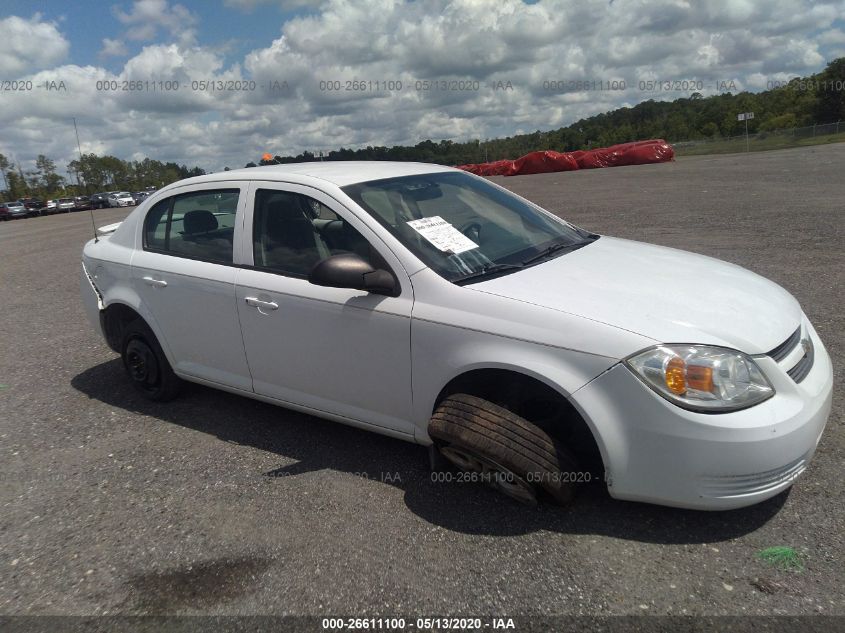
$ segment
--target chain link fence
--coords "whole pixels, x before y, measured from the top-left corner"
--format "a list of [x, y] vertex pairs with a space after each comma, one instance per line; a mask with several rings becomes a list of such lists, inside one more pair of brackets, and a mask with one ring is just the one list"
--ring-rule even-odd
[[702, 154], [743, 152], [748, 151], [757, 151], [845, 141], [845, 120], [831, 123], [817, 124], [811, 126], [762, 131], [747, 135], [675, 142], [671, 143], [678, 156]]

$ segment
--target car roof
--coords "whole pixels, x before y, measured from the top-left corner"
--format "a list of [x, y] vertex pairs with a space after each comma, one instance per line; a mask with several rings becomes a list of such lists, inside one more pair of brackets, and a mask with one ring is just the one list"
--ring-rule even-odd
[[361, 182], [397, 177], [451, 171], [455, 169], [441, 165], [425, 163], [380, 161], [314, 161], [263, 166], [219, 172], [178, 181], [179, 186], [226, 180], [275, 180], [301, 183], [306, 184], [310, 181], [317, 180], [329, 182], [339, 187]]

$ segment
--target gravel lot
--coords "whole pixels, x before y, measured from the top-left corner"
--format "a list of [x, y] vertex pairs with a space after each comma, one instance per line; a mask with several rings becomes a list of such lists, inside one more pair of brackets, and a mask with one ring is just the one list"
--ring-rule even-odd
[[[843, 459], [845, 455], [842, 390], [836, 392], [832, 415], [813, 464], [791, 492], [749, 509], [720, 513], [700, 513], [615, 501], [597, 489], [586, 489], [572, 509], [525, 509], [483, 488], [430, 482], [425, 451], [419, 447], [202, 387], [192, 387], [179, 401], [161, 406], [139, 398], [123, 376], [120, 362], [89, 326], [78, 299], [79, 250], [92, 233], [89, 214], [84, 212], [0, 223], [2, 334], [0, 371], [0, 614], [210, 613], [215, 614], [411, 615], [622, 614], [845, 614]], [[845, 278], [845, 144], [755, 154], [686, 158], [670, 164], [495, 179], [515, 191], [593, 231], [700, 252], [743, 265], [783, 285], [798, 298], [833, 356], [837, 385], [843, 385]], [[804, 568], [782, 571], [761, 561], [756, 553], [782, 544], [796, 549]], [[123, 218], [128, 210], [94, 210], [99, 226]]]

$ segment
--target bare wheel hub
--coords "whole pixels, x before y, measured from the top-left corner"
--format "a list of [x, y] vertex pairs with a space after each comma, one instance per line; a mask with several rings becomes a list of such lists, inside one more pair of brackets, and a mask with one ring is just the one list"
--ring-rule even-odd
[[537, 505], [536, 489], [523, 478], [507, 468], [488, 458], [478, 455], [471, 450], [453, 445], [449, 445], [439, 449], [443, 457], [462, 470], [481, 474], [484, 483], [511, 498], [527, 505]]

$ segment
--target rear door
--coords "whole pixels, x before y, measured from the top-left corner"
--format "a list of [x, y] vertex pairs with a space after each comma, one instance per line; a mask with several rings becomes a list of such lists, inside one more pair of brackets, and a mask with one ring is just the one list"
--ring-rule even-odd
[[144, 219], [142, 244], [137, 247], [132, 262], [133, 287], [154, 315], [156, 329], [177, 373], [249, 391], [252, 386], [243, 346], [238, 318], [234, 283], [237, 270], [233, 264], [237, 255], [235, 249], [242, 227], [245, 184], [238, 182], [216, 182], [196, 186], [160, 201], [150, 208]]

